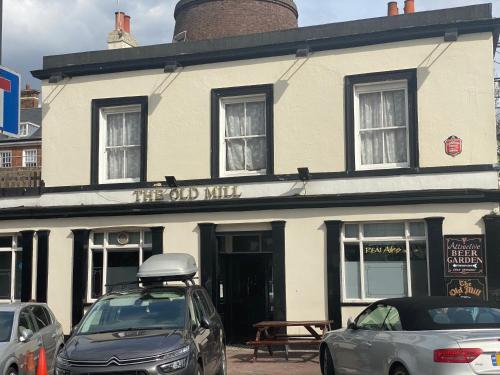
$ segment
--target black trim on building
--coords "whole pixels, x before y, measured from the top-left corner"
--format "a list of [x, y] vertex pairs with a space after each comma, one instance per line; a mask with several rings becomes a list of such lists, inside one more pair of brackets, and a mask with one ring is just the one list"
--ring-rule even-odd
[[332, 328], [337, 329], [342, 327], [342, 315], [341, 308], [342, 304], [341, 295], [341, 256], [341, 233], [343, 222], [341, 221], [325, 221], [326, 233], [326, 253], [327, 297], [328, 319], [333, 321]]
[[164, 243], [163, 239], [164, 229], [166, 229], [162, 226], [158, 227], [153, 227], [151, 228], [152, 238], [152, 251], [153, 255], [159, 255], [164, 253]]
[[486, 249], [488, 284], [488, 299], [491, 301], [500, 302], [500, 274], [499, 270], [500, 262], [500, 216], [496, 215], [488, 215], [483, 218], [485, 225]]
[[237, 87], [213, 89], [211, 95], [211, 173], [212, 179], [222, 178], [224, 181], [226, 178], [220, 176], [220, 100], [224, 98], [252, 95], [266, 95], [266, 131], [267, 153], [267, 161], [266, 176], [270, 176], [274, 175], [274, 87], [271, 83], [267, 85], [261, 85]]
[[22, 238], [22, 257], [21, 290], [21, 302], [28, 302], [32, 300], [32, 286], [33, 264], [33, 247], [34, 231], [29, 230], [27, 231], [21, 231], [20, 234]]
[[287, 312], [286, 293], [286, 261], [285, 263], [286, 256], [285, 231], [286, 221], [275, 221], [271, 223], [273, 247], [273, 273], [274, 295], [274, 320], [281, 321], [286, 321]]
[[216, 225], [212, 223], [199, 223], [200, 239], [200, 264], [201, 284], [207, 291], [211, 298], [215, 306], [217, 303], [217, 281], [216, 276], [217, 258], [218, 254], [217, 250]]
[[410, 169], [415, 169], [419, 167], [418, 119], [417, 86], [417, 69], [407, 69], [409, 70], [390, 71], [348, 76], [345, 79], [345, 117], [346, 167], [348, 172], [352, 172], [356, 171], [356, 145], [354, 97], [355, 93], [354, 86], [358, 84], [375, 83], [379, 83], [395, 81], [407, 81], [408, 85], [408, 117], [409, 121], [408, 125], [409, 137], [409, 163]]
[[428, 248], [429, 276], [430, 292], [431, 296], [446, 296], [445, 274], [444, 253], [444, 246], [443, 227], [444, 217], [431, 217], [425, 219], [427, 226]]
[[457, 29], [460, 35], [471, 33], [490, 32], [494, 34], [494, 39], [498, 38], [499, 19], [492, 19], [492, 4], [479, 5], [423, 12], [395, 17], [384, 17], [313, 26], [281, 31], [187, 43], [175, 43], [126, 49], [88, 52], [44, 57], [44, 69], [32, 71], [34, 77], [43, 80], [57, 74], [69, 77], [151, 69], [163, 69], [166, 61], [175, 61], [182, 67], [212, 63], [278, 56], [295, 55], [297, 49], [306, 47], [315, 52], [434, 37], [442, 37], [450, 28]]
[[140, 181], [143, 182], [147, 180], [147, 152], [148, 116], [148, 96], [137, 96], [135, 97], [128, 97], [97, 99], [93, 99], [91, 105], [92, 109], [91, 120], [91, 175], [90, 179], [93, 186], [99, 184], [99, 168], [100, 148], [99, 144], [100, 138], [100, 112], [101, 108], [134, 105], [141, 105], [141, 154], [140, 177]]
[[212, 212], [240, 212], [265, 210], [323, 208], [342, 207], [367, 207], [424, 204], [479, 203], [500, 202], [500, 190], [461, 189], [460, 190], [439, 190], [349, 194], [341, 195], [291, 196], [284, 196], [242, 199], [208, 200], [189, 202], [169, 202], [165, 201], [142, 203], [103, 205], [90, 205], [43, 207], [23, 207], [0, 209], [0, 220], [45, 219], [83, 217], [124, 216]]
[[49, 256], [49, 237], [50, 231], [46, 230], [41, 230], [36, 232], [37, 236], [37, 261], [36, 294], [36, 298], [37, 302], [45, 303], [47, 302], [48, 288], [48, 278]]
[[88, 268], [88, 250], [90, 230], [86, 229], [78, 229], [72, 230], [73, 234], [73, 261], [72, 284], [72, 327], [78, 324], [84, 315], [84, 307], [86, 299]]
[[[349, 172], [312, 172], [310, 177], [314, 180], [341, 179], [350, 178], [375, 177], [379, 177], [407, 175], [425, 175], [498, 171], [498, 167], [491, 164], [478, 165], [453, 166], [439, 167], [409, 168], [357, 171]], [[45, 187], [33, 188], [4, 188], [0, 189], [0, 197], [23, 196], [38, 196], [44, 194], [74, 192], [99, 191], [109, 191], [133, 189], [143, 189], [152, 188], [165, 183], [164, 181], [150, 182], [145, 181], [137, 183], [104, 184], [86, 185]], [[187, 180], [177, 180], [178, 187], [190, 187], [207, 185], [230, 184], [262, 183], [269, 182], [296, 181], [300, 179], [298, 174], [269, 175], [231, 177]]]

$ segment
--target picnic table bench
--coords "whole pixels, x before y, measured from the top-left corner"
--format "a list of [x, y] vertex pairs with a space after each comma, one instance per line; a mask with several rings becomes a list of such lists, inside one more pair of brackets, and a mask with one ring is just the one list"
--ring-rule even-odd
[[[331, 328], [332, 321], [265, 321], [253, 325], [257, 330], [255, 341], [247, 341], [247, 345], [254, 348], [254, 352], [253, 361], [257, 361], [259, 347], [267, 347], [271, 357], [273, 354], [272, 346], [284, 346], [287, 361], [289, 357], [289, 347], [294, 345], [301, 346], [315, 346], [320, 344], [324, 336]], [[310, 334], [284, 334], [279, 332], [290, 327], [304, 327]]]

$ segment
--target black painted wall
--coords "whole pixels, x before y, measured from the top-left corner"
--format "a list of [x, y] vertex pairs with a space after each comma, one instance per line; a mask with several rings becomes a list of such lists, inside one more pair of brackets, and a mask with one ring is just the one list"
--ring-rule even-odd
[[500, 216], [494, 215], [490, 215], [483, 218], [485, 224], [486, 240], [487, 273], [488, 277], [488, 297], [490, 301], [500, 302], [500, 224]]
[[444, 251], [443, 228], [444, 217], [433, 217], [425, 219], [427, 225], [428, 245], [430, 280], [429, 279], [431, 296], [446, 296], [446, 288], [444, 274]]
[[47, 303], [48, 285], [48, 276], [49, 268], [48, 270], [49, 262], [48, 258], [49, 254], [49, 235], [50, 231], [46, 230], [37, 231], [37, 266], [36, 289], [36, 298], [37, 302]]
[[22, 239], [22, 264], [21, 287], [21, 302], [28, 302], [32, 300], [32, 285], [33, 263], [33, 247], [34, 231], [30, 230], [20, 232]]
[[76, 230], [72, 230], [74, 239], [73, 246], [73, 263], [72, 286], [72, 326], [74, 326], [80, 322], [84, 314], [84, 308], [87, 286], [88, 264], [88, 247], [90, 230], [85, 229], [80, 229]]
[[333, 321], [332, 326], [333, 329], [341, 328], [342, 324], [341, 303], [341, 253], [340, 238], [342, 225], [342, 221], [325, 221], [326, 233], [326, 263], [327, 285], [327, 297], [328, 319]]

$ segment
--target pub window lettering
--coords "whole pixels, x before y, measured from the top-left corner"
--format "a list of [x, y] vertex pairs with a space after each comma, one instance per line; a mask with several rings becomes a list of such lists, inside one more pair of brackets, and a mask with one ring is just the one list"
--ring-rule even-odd
[[426, 226], [424, 222], [388, 222], [386, 223], [361, 223], [345, 224], [342, 235], [342, 255], [343, 301], [364, 301], [369, 302], [384, 298], [412, 296], [425, 296], [429, 294]]
[[13, 235], [14, 236], [4, 236], [0, 237], [0, 301], [13, 301], [21, 299], [22, 252], [22, 246], [21, 237]]
[[136, 274], [140, 265], [152, 255], [152, 238], [151, 231], [147, 230], [141, 230], [137, 231], [123, 231], [95, 232], [91, 233], [89, 243], [89, 251], [87, 301], [93, 302], [104, 294], [112, 291], [112, 285], [136, 281]]

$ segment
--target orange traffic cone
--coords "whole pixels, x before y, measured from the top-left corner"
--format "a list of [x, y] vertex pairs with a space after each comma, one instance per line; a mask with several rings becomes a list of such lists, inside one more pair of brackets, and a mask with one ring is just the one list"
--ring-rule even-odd
[[41, 347], [39, 352], [39, 356], [38, 365], [36, 372], [36, 375], [48, 375], [48, 372], [46, 359], [46, 355], [44, 347]]
[[25, 373], [28, 375], [35, 375], [35, 366], [34, 354], [33, 352], [29, 352], [26, 354], [25, 363]]

